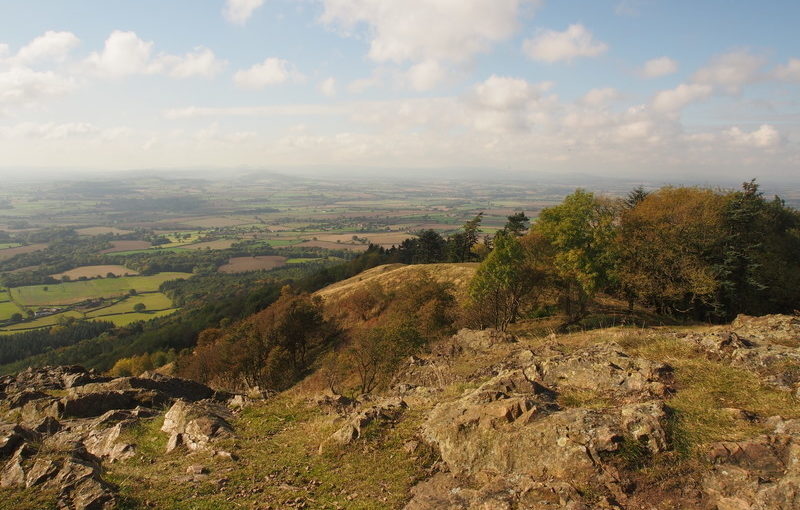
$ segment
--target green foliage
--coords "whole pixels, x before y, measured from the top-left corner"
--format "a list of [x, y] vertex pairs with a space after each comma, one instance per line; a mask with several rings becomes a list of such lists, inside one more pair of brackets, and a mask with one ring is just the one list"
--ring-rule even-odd
[[557, 275], [561, 280], [560, 285], [565, 312], [571, 317], [583, 315], [590, 298], [598, 291], [611, 285], [614, 279], [614, 269], [616, 260], [615, 233], [615, 210], [613, 203], [596, 198], [593, 194], [579, 189], [565, 198], [562, 204], [542, 210], [533, 230], [545, 237], [555, 249], [555, 255], [553, 261]]
[[[501, 232], [495, 237], [493, 250], [481, 264], [470, 284], [469, 291], [473, 304], [473, 312], [478, 312], [478, 322], [483, 323], [486, 319], [495, 329], [504, 330], [518, 317], [522, 299], [528, 294], [539, 279], [526, 264], [523, 247], [515, 236]], [[484, 326], [488, 324], [478, 324]]]
[[507, 222], [503, 230], [507, 234], [514, 235], [512, 236], [520, 237], [524, 235], [528, 229], [528, 223], [530, 219], [525, 214], [523, 210], [507, 217]]

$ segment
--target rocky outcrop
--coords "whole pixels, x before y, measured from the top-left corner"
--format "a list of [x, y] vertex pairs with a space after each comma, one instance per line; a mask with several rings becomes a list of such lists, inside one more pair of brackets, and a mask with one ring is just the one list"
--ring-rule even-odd
[[346, 445], [356, 440], [362, 436], [366, 427], [374, 423], [384, 424], [396, 420], [403, 412], [407, 407], [406, 402], [399, 398], [393, 398], [374, 403], [366, 406], [355, 411], [347, 418], [346, 423], [335, 432], [324, 442], [320, 445], [319, 449], [322, 453], [329, 444]]
[[707, 507], [715, 509], [768, 510], [786, 510], [800, 508], [800, 420], [784, 420], [778, 416], [767, 420], [772, 429], [771, 433], [743, 441], [714, 443], [709, 447], [708, 460], [714, 465], [703, 479], [703, 488]]
[[[212, 439], [232, 432], [224, 406], [209, 399], [195, 406], [194, 401], [215, 397], [228, 398], [201, 384], [157, 374], [115, 379], [99, 376], [78, 366], [32, 369], [0, 379], [0, 390], [6, 395], [3, 405], [19, 423], [0, 423], [0, 486], [5, 488], [42, 487], [58, 493], [58, 508], [104, 510], [116, 507], [115, 487], [103, 479], [103, 463], [127, 459], [135, 454], [137, 445], [124, 441], [124, 431], [145, 419], [157, 415], [161, 407], [177, 401], [192, 410], [184, 415], [181, 432], [189, 445], [205, 444]], [[201, 408], [206, 409], [215, 408], [213, 416], [195, 412]]]
[[[443, 508], [475, 509], [492, 508], [602, 508], [606, 504], [588, 506], [574, 487], [597, 487], [610, 508], [626, 498], [626, 488], [618, 476], [614, 461], [615, 457], [632, 448], [650, 455], [670, 449], [666, 428], [669, 412], [663, 400], [672, 390], [672, 369], [667, 365], [629, 356], [614, 344], [598, 344], [574, 351], [551, 342], [532, 350], [510, 350], [504, 360], [495, 366], [495, 375], [454, 401], [440, 403], [430, 412], [422, 430], [422, 437], [439, 451], [445, 467], [443, 472], [417, 486], [406, 508], [412, 510]], [[466, 357], [480, 349], [495, 349], [511, 340], [471, 343], [460, 352]], [[576, 392], [586, 398], [595, 399], [598, 405], [573, 407], [570, 400]], [[481, 338], [462, 330], [459, 338]], [[485, 338], [509, 338], [488, 334]]]
[[718, 331], [693, 333], [686, 335], [679, 335], [683, 340], [690, 343], [709, 358], [726, 362], [734, 366], [759, 374], [764, 382], [779, 389], [793, 392], [800, 398], [800, 321], [798, 317], [772, 315], [761, 317], [740, 316], [728, 327]]
[[167, 450], [168, 452], [182, 444], [191, 450], [209, 449], [213, 441], [222, 438], [232, 437], [233, 431], [230, 422], [232, 414], [226, 406], [216, 401], [206, 400], [192, 403], [179, 399], [166, 413], [161, 430], [170, 435]]

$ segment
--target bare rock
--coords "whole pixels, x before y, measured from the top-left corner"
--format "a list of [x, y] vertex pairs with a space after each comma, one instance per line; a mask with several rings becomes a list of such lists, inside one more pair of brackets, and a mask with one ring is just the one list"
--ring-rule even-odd
[[133, 421], [124, 421], [118, 423], [112, 427], [102, 430], [92, 430], [83, 442], [88, 452], [98, 458], [112, 462], [129, 458], [135, 454], [135, 447], [131, 444], [120, 441], [120, 435], [124, 429], [135, 424]]
[[16, 453], [23, 444], [27, 441], [32, 441], [39, 438], [37, 433], [25, 427], [20, 425], [4, 424], [0, 424], [0, 458], [9, 457]]
[[476, 330], [462, 329], [452, 337], [452, 342], [460, 351], [484, 352], [489, 350], [498, 345], [512, 343], [516, 342], [515, 337], [511, 334], [492, 329], [480, 330]]
[[37, 459], [28, 473], [26, 480], [26, 487], [31, 487], [45, 483], [53, 479], [57, 474], [61, 466], [53, 459], [45, 457], [42, 457]]
[[45, 416], [39, 423], [33, 426], [33, 430], [40, 434], [44, 436], [49, 436], [54, 434], [58, 432], [62, 429], [62, 425], [57, 419], [52, 416]]
[[15, 456], [7, 462], [0, 473], [0, 487], [6, 488], [25, 487], [25, 473], [20, 458]]
[[783, 420], [778, 417], [769, 418], [766, 423], [774, 428], [774, 432], [743, 441], [714, 443], [709, 447], [708, 458], [714, 464], [703, 480], [703, 491], [709, 508], [738, 508], [754, 510], [786, 510], [800, 507], [800, 420]]
[[396, 420], [404, 411], [407, 407], [405, 401], [399, 398], [394, 398], [381, 401], [354, 413], [350, 415], [346, 423], [335, 432], [325, 441], [320, 445], [319, 450], [321, 454], [324, 451], [327, 444], [332, 443], [340, 445], [347, 445], [361, 437], [366, 427], [374, 422], [384, 423]]
[[37, 400], [50, 398], [51, 397], [47, 394], [37, 390], [26, 390], [18, 393], [11, 394], [5, 399], [10, 409], [19, 408], [30, 402]]
[[191, 450], [208, 448], [211, 442], [219, 438], [233, 437], [233, 430], [230, 424], [233, 415], [226, 407], [218, 402], [207, 400], [191, 403], [179, 399], [165, 415], [165, 419], [161, 430], [171, 435], [181, 434], [181, 440]]
[[40, 424], [44, 419], [51, 418], [57, 419], [61, 417], [63, 406], [59, 400], [52, 397], [44, 399], [40, 399], [28, 402], [22, 407], [21, 414], [21, 419], [23, 423], [33, 426]]
[[738, 315], [731, 325], [731, 329], [739, 335], [755, 341], [783, 344], [789, 346], [800, 346], [800, 317], [796, 316], [782, 315], [767, 315], [758, 317], [743, 315]]
[[208, 474], [209, 472], [208, 468], [205, 467], [201, 465], [192, 465], [187, 468], [186, 473], [189, 474], [195, 475]]
[[546, 387], [578, 389], [591, 391], [616, 397], [625, 400], [639, 401], [665, 396], [671, 383], [673, 369], [665, 364], [628, 356], [614, 343], [602, 343], [568, 354], [560, 354], [557, 350], [555, 355], [531, 363], [530, 368], [525, 370], [526, 376], [539, 382]]

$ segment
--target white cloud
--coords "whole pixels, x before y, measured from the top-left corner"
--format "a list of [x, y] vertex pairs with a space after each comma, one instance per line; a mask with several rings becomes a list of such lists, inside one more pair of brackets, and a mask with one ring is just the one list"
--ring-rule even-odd
[[800, 82], [800, 58], [790, 58], [786, 65], [778, 66], [773, 73], [776, 78], [783, 80]]
[[619, 98], [619, 92], [613, 88], [597, 88], [589, 91], [581, 100], [582, 103], [586, 105], [596, 107], [605, 105], [614, 100]]
[[89, 135], [99, 131], [96, 127], [87, 123], [41, 123], [25, 122], [14, 126], [0, 128], [0, 137], [8, 139], [25, 138], [39, 140], [61, 140], [74, 137]]
[[438, 62], [434, 60], [427, 60], [411, 67], [407, 74], [407, 78], [411, 87], [415, 90], [420, 91], [427, 91], [434, 88], [445, 80], [447, 72], [443, 66]]
[[679, 111], [693, 102], [708, 98], [714, 89], [709, 85], [697, 84], [681, 84], [674, 89], [665, 90], [656, 94], [652, 102], [653, 109], [662, 113], [674, 113]]
[[730, 93], [738, 93], [743, 85], [756, 81], [759, 77], [760, 70], [764, 63], [764, 59], [744, 51], [735, 51], [714, 58], [708, 65], [698, 70], [693, 77], [693, 82], [721, 88]]
[[196, 49], [193, 53], [189, 53], [182, 57], [166, 55], [159, 57], [156, 61], [156, 66], [162, 66], [171, 77], [178, 78], [187, 78], [196, 76], [209, 78], [218, 75], [225, 67], [228, 62], [218, 59], [210, 49], [201, 47]]
[[194, 53], [189, 53], [183, 56], [171, 55], [162, 53], [153, 57], [154, 42], [141, 40], [135, 32], [114, 31], [107, 39], [101, 52], [94, 52], [86, 59], [85, 64], [96, 74], [109, 77], [121, 77], [140, 74], [165, 74], [177, 78], [185, 78], [195, 76], [209, 77], [218, 74], [224, 67], [227, 62], [217, 59], [212, 51], [206, 48], [197, 48]]
[[733, 144], [738, 146], [758, 148], [775, 148], [783, 143], [783, 139], [781, 135], [775, 127], [767, 124], [763, 124], [758, 129], [748, 133], [737, 127], [733, 127], [725, 131], [724, 135], [728, 137]]
[[0, 73], [0, 104], [25, 105], [33, 104], [42, 99], [49, 97], [62, 95], [74, 89], [75, 83], [73, 79], [50, 71], [46, 72], [40, 72], [21, 67], [15, 67]]
[[240, 70], [234, 76], [234, 81], [239, 87], [247, 89], [259, 89], [271, 85], [275, 85], [291, 81], [299, 82], [304, 79], [303, 75], [296, 70], [292, 64], [285, 60], [277, 58], [270, 57], [246, 70]]
[[459, 62], [466, 62], [479, 53], [488, 51], [493, 44], [507, 39], [513, 35], [518, 28], [518, 17], [524, 7], [537, 7], [541, 0], [409, 0], [397, 1], [375, 0], [323, 0], [324, 10], [321, 19], [326, 24], [336, 26], [347, 32], [354, 31], [361, 23], [367, 26], [366, 34], [370, 41], [369, 57], [376, 62], [424, 62], [429, 60]]
[[263, 5], [264, 0], [227, 0], [223, 9], [223, 15], [229, 22], [244, 25], [252, 15], [254, 11]]
[[484, 107], [500, 110], [517, 109], [522, 107], [532, 100], [538, 99], [539, 95], [538, 90], [530, 83], [522, 79], [493, 75], [485, 81], [475, 86], [474, 92], [477, 103]]
[[665, 56], [649, 60], [645, 63], [640, 72], [641, 75], [646, 78], [655, 78], [674, 74], [678, 69], [678, 65], [676, 61], [668, 57]]
[[115, 31], [105, 40], [103, 52], [93, 52], [86, 61], [97, 73], [114, 77], [119, 77], [129, 75], [151, 73], [153, 68], [151, 66], [151, 54], [154, 43], [142, 41], [134, 32]]
[[332, 77], [328, 77], [319, 84], [319, 89], [321, 93], [327, 97], [334, 97], [337, 92], [337, 88], [336, 79]]
[[356, 79], [349, 83], [347, 88], [349, 92], [355, 94], [359, 94], [382, 83], [381, 77], [374, 75], [369, 77], [365, 78]]
[[347, 105], [290, 104], [290, 105], [257, 106], [249, 107], [191, 107], [169, 109], [164, 112], [164, 117], [171, 120], [211, 117], [261, 117], [284, 116], [312, 116], [335, 115], [344, 115], [351, 111]]
[[[18, 65], [22, 65], [26, 66], [39, 61], [48, 60], [63, 61], [72, 49], [73, 49], [81, 42], [72, 32], [65, 32], [47, 31], [46, 33], [34, 39], [28, 44], [20, 49], [16, 56], [9, 60], [11, 64]], [[0, 50], [0, 56], [4, 53]]]
[[533, 59], [551, 63], [561, 61], [570, 61], [578, 57], [592, 57], [601, 55], [607, 51], [608, 47], [605, 43], [595, 40], [592, 34], [582, 24], [572, 24], [563, 32], [551, 30], [544, 31], [532, 38], [525, 40], [523, 44], [523, 49], [527, 56]]

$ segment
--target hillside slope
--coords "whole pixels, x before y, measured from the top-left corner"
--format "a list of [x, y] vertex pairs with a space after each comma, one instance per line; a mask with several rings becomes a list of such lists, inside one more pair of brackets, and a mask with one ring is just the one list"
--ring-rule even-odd
[[498, 332], [464, 330], [433, 348], [430, 354], [408, 360], [390, 390], [363, 398], [327, 395], [316, 387], [312, 378], [281, 394], [238, 396], [216, 393], [200, 385], [157, 375], [112, 380], [71, 366], [30, 371], [1, 380], [3, 422], [0, 438], [0, 508], [266, 508], [547, 509], [797, 508], [800, 485], [800, 350], [800, 318], [769, 315], [763, 318], [742, 317], [726, 327], [614, 328], [573, 334], [515, 338]]
[[436, 264], [414, 265], [394, 264], [382, 265], [363, 272], [353, 277], [331, 285], [314, 293], [328, 302], [337, 302], [345, 299], [358, 290], [367, 287], [371, 284], [377, 284], [386, 290], [392, 290], [407, 282], [418, 279], [422, 274], [426, 274], [437, 282], [452, 284], [456, 297], [463, 297], [466, 293], [468, 285], [479, 265], [478, 263], [440, 263]]

